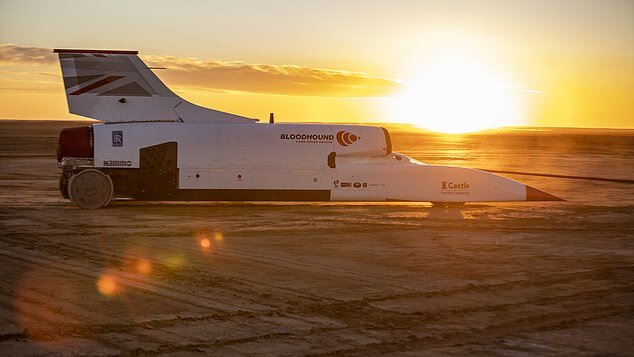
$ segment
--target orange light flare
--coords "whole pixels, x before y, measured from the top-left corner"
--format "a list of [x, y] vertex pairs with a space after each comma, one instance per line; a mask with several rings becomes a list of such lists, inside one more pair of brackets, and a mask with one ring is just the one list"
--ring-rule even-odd
[[129, 251], [124, 259], [121, 263], [119, 270], [128, 273], [136, 274], [147, 275], [151, 274], [154, 268], [153, 263], [149, 259], [144, 257], [147, 254], [140, 254], [137, 252]]
[[67, 309], [56, 308], [52, 306], [46, 307], [50, 302], [50, 298], [45, 297], [54, 295], [56, 300], [65, 301], [71, 304], [80, 304], [82, 300], [81, 292], [85, 291], [85, 281], [81, 279], [74, 279], [67, 276], [61, 276], [51, 269], [42, 266], [32, 265], [20, 274], [19, 278], [11, 292], [12, 300], [6, 318], [15, 321], [16, 326], [25, 331], [29, 340], [35, 342], [40, 349], [39, 353], [44, 355], [47, 351], [56, 354], [64, 353], [64, 344], [50, 343], [51, 339], [57, 338], [60, 331], [65, 331], [69, 317]]
[[121, 293], [123, 289], [120, 283], [118, 282], [116, 277], [107, 273], [103, 273], [98, 279], [96, 283], [97, 289], [101, 295], [108, 297], [112, 297]]
[[194, 233], [194, 236], [200, 249], [204, 252], [210, 251], [213, 247], [214, 243], [216, 245], [222, 243], [224, 236], [221, 232], [202, 229]]
[[137, 272], [141, 274], [146, 275], [150, 274], [152, 271], [152, 266], [151, 262], [146, 259], [141, 258], [137, 261], [136, 268]]
[[206, 250], [206, 249], [210, 248], [211, 244], [211, 241], [207, 238], [203, 238], [199, 240], [199, 243], [201, 248]]

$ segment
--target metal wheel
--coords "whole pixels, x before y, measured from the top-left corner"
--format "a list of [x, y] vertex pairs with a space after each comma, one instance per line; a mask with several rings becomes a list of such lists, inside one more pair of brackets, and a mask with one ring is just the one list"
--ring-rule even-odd
[[87, 169], [71, 177], [68, 184], [68, 194], [72, 202], [77, 206], [84, 209], [96, 209], [108, 205], [113, 195], [113, 184], [111, 178], [107, 175], [96, 169]]

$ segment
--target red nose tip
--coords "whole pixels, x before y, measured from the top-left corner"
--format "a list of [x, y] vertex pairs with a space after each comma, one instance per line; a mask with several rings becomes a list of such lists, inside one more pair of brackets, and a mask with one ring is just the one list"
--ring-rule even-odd
[[530, 186], [526, 185], [526, 201], [564, 201], [563, 199], [543, 191], [537, 189]]

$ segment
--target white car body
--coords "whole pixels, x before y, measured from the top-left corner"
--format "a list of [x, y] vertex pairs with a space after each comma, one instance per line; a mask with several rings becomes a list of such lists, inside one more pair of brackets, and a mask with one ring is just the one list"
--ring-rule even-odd
[[[467, 168], [424, 164], [392, 151], [389, 133], [382, 127], [327, 124], [290, 124], [258, 123], [252, 119], [197, 106], [186, 101], [172, 93], [132, 51], [56, 50], [60, 55], [70, 112], [101, 120], [107, 123], [91, 125], [92, 155], [83, 155], [83, 165], [78, 165], [69, 157], [59, 158], [68, 182], [88, 166], [109, 177], [100, 184], [107, 186], [109, 181], [114, 195], [151, 200], [242, 200], [335, 201], [410, 201], [443, 202], [554, 200], [558, 198], [516, 181], [483, 171]], [[76, 187], [70, 199], [81, 207], [96, 208], [76, 198], [83, 195], [89, 202], [98, 185]]]

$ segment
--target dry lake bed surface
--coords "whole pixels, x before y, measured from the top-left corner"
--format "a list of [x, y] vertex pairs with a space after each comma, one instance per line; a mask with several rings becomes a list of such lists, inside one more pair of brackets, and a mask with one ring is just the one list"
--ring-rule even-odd
[[[433, 208], [427, 204], [333, 204], [177, 203], [115, 202], [105, 209], [90, 211], [77, 209], [59, 195], [57, 183], [59, 173], [54, 156], [58, 130], [72, 122], [0, 122], [0, 355], [113, 355], [124, 354], [309, 355], [332, 354], [357, 355], [634, 355], [634, 184], [516, 176], [509, 176], [565, 198], [567, 202], [470, 204], [460, 209]], [[570, 131], [530, 131], [446, 138], [429, 134], [393, 133], [395, 149], [427, 163], [634, 179], [634, 137], [631, 131], [594, 133]]]

